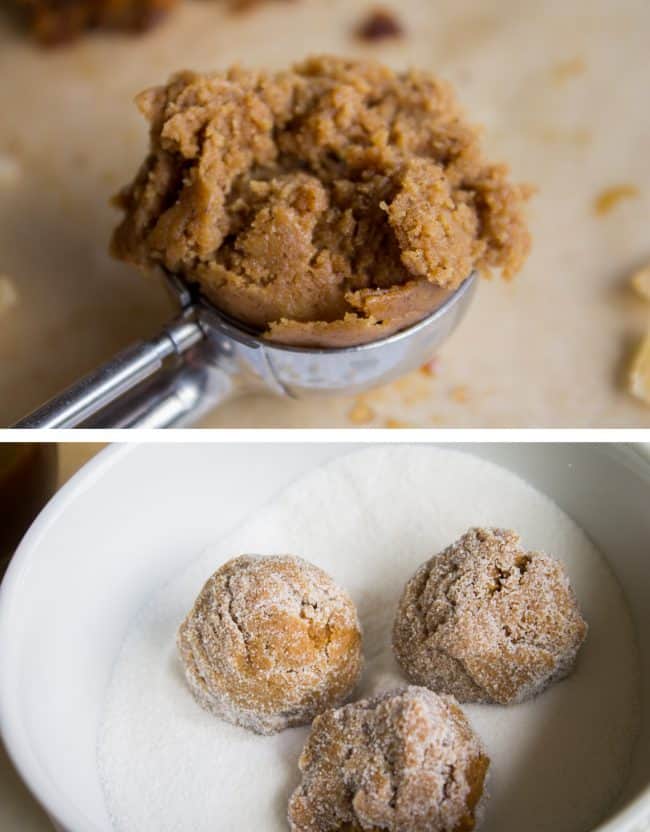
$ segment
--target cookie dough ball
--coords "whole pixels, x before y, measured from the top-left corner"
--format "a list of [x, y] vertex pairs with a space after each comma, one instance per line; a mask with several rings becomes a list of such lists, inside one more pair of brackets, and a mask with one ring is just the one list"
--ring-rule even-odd
[[275, 342], [305, 346], [337, 347], [370, 342], [407, 327], [430, 313], [475, 270], [501, 269], [506, 276], [516, 274], [526, 258], [530, 241], [523, 210], [530, 189], [510, 183], [506, 167], [486, 159], [476, 130], [467, 122], [449, 86], [426, 72], [397, 73], [374, 62], [315, 56], [281, 72], [233, 70], [215, 74], [178, 73], [168, 84], [143, 93], [137, 101], [151, 128], [151, 149], [135, 179], [117, 200], [125, 215], [112, 240], [113, 255], [147, 270], [161, 266], [194, 284], [220, 310]]
[[261, 734], [270, 734], [291, 726], [309, 723], [319, 713], [344, 701], [356, 684], [362, 667], [361, 632], [355, 606], [349, 597], [325, 572], [301, 559], [290, 555], [264, 557], [243, 555], [226, 563], [207, 581], [189, 614], [179, 629], [177, 641], [187, 680], [198, 702], [217, 716]]
[[522, 548], [519, 535], [510, 530], [473, 528], [445, 550], [421, 566], [407, 584], [399, 605], [393, 632], [394, 654], [408, 679], [437, 691], [453, 694], [461, 701], [509, 704], [522, 701], [535, 695], [570, 672], [588, 630], [562, 564], [544, 553], [527, 551]]
[[466, 832], [475, 828], [477, 807], [481, 798], [489, 760], [458, 705], [452, 697], [438, 695], [422, 687], [408, 687], [324, 713], [315, 720], [299, 762], [304, 777], [289, 801], [289, 820], [292, 832], [319, 832], [389, 830], [396, 832]]
[[55, 45], [73, 40], [87, 30], [101, 28], [137, 31], [144, 31], [152, 26], [165, 16], [179, 0], [64, 0], [17, 0], [26, 9], [29, 16], [33, 34], [43, 45]]

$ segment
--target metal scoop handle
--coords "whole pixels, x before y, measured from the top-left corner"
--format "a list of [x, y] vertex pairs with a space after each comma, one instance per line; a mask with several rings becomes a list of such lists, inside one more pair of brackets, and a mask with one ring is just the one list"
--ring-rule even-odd
[[183, 310], [181, 316], [150, 341], [137, 343], [16, 424], [17, 428], [126, 427], [183, 427], [197, 422], [202, 416], [236, 392], [263, 390], [276, 395], [300, 398], [307, 395], [354, 394], [397, 378], [421, 364], [453, 331], [467, 310], [476, 286], [476, 275], [471, 275], [455, 291], [441, 291], [440, 304], [428, 317], [406, 329], [382, 339], [358, 346], [331, 348], [292, 347], [271, 343], [245, 330], [199, 299], [195, 302], [180, 286], [172, 285]]
[[[153, 339], [133, 344], [16, 424], [15, 428], [71, 428], [84, 423], [161, 371], [165, 362], [171, 358], [179, 358], [205, 338], [203, 330], [191, 308]], [[130, 421], [125, 410], [119, 421]]]

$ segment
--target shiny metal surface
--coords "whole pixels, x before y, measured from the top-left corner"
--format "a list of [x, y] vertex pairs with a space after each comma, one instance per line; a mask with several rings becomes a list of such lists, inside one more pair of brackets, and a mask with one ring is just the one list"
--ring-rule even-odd
[[451, 293], [431, 315], [408, 329], [372, 343], [349, 348], [323, 349], [290, 347], [267, 342], [222, 315], [203, 299], [194, 297], [185, 285], [174, 276], [167, 276], [167, 283], [181, 305], [182, 315], [153, 340], [134, 345], [16, 424], [16, 428], [121, 427], [179, 427], [191, 425], [224, 400], [240, 392], [263, 390], [275, 395], [295, 397], [359, 392], [394, 379], [422, 364], [458, 325], [470, 303], [476, 286], [477, 278], [473, 273], [455, 292]]

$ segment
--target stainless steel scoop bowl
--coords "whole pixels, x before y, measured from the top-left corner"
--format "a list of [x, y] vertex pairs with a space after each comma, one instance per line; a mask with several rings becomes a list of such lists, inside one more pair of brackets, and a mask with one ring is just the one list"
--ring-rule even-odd
[[67, 428], [80, 426], [101, 428], [162, 427], [184, 427], [195, 423], [216, 406], [238, 393], [264, 390], [277, 395], [298, 398], [318, 394], [353, 394], [385, 383], [424, 363], [457, 326], [469, 305], [478, 279], [472, 273], [458, 289], [441, 299], [441, 305], [425, 319], [396, 334], [371, 343], [354, 347], [325, 349], [284, 346], [267, 341], [228, 318], [174, 276], [164, 275], [181, 308], [180, 316], [153, 339], [133, 345], [13, 426], [19, 428]]

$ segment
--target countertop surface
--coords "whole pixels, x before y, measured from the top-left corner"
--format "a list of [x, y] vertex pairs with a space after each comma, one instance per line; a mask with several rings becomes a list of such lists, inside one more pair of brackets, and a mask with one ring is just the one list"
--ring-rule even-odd
[[[7, 756], [0, 741], [0, 829], [7, 832], [52, 832], [53, 827], [45, 814], [19, 778]], [[78, 443], [74, 444], [59, 445], [59, 488], [86, 462], [105, 446], [100, 444]]]
[[[116, 35], [94, 35], [68, 48], [44, 52], [28, 42], [8, 16], [0, 20], [0, 214], [0, 424], [8, 424], [136, 338], [152, 335], [173, 310], [161, 286], [108, 257], [106, 244], [118, 218], [108, 199], [131, 178], [146, 151], [146, 127], [131, 100], [140, 89], [165, 80], [176, 68], [217, 69], [235, 62], [278, 68], [311, 52], [332, 52], [375, 57], [398, 68], [421, 66], [451, 80], [473, 121], [484, 124], [490, 156], [510, 162], [514, 178], [536, 184], [539, 190], [529, 209], [535, 249], [523, 272], [514, 282], [484, 281], [465, 321], [441, 351], [434, 366], [360, 399], [286, 401], [256, 396], [232, 401], [207, 419], [210, 426], [565, 426], [650, 426], [650, 409], [625, 392], [622, 379], [632, 349], [649, 326], [650, 307], [628, 289], [629, 274], [650, 260], [647, 220], [650, 210], [650, 108], [643, 106], [650, 83], [650, 63], [647, 59], [650, 6], [645, 0], [579, 0], [545, 3], [489, 0], [479, 5], [468, 0], [406, 0], [394, 5], [407, 33], [402, 39], [367, 46], [354, 39], [353, 30], [372, 3], [355, 0], [272, 2], [238, 14], [226, 12], [222, 3], [189, 0], [161, 26], [141, 39]], [[619, 199], [605, 199], [605, 211], [597, 212], [598, 197], [620, 187]]]

